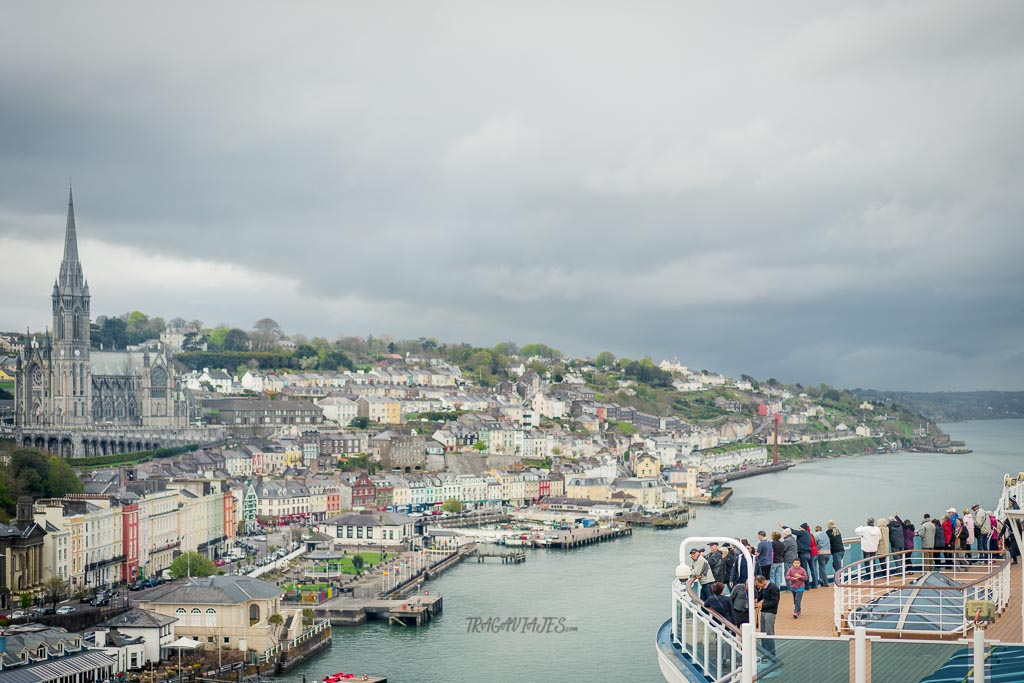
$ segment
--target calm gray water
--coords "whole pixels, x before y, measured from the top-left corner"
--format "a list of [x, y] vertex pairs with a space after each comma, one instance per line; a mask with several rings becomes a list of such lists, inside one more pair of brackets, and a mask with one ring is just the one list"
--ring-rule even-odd
[[[392, 683], [449, 683], [453, 681], [661, 681], [653, 643], [656, 629], [669, 615], [670, 584], [678, 558], [678, 546], [685, 535], [723, 534], [753, 538], [759, 528], [774, 529], [778, 520], [791, 525], [805, 521], [815, 524], [834, 518], [847, 535], [867, 516], [909, 515], [916, 523], [926, 511], [934, 515], [952, 506], [960, 508], [976, 503], [991, 509], [1000, 491], [1003, 473], [1023, 471], [1024, 420], [962, 422], [942, 426], [955, 439], [965, 440], [974, 451], [972, 455], [905, 454], [856, 456], [802, 464], [786, 472], [735, 482], [735, 494], [725, 508], [702, 508], [686, 530], [662, 531], [635, 530], [633, 537], [573, 551], [532, 550], [525, 565], [464, 563], [427, 586], [445, 597], [445, 612], [440, 619], [421, 629], [391, 627], [379, 622], [352, 629], [335, 628], [333, 648], [286, 675], [288, 680], [299, 680], [304, 672], [311, 683], [340, 671], [384, 675]], [[568, 628], [562, 633], [468, 633], [469, 619], [477, 617], [563, 617]]]

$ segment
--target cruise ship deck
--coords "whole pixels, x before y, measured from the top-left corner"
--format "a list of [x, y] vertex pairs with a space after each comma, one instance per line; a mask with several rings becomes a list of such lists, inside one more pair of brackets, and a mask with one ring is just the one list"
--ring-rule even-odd
[[[792, 619], [793, 597], [789, 592], [783, 591], [776, 623], [776, 636], [817, 637], [830, 637], [835, 635], [835, 589], [831, 584], [827, 587], [805, 591], [802, 604], [802, 611], [799, 619]], [[1021, 590], [1017, 590], [1021, 585], [1021, 572], [1022, 564], [1010, 565], [1010, 583], [1016, 589], [1010, 592], [1008, 604], [994, 622], [986, 627], [985, 634], [987, 640], [996, 640], [1009, 644], [1024, 644], [1024, 630], [1022, 630], [1022, 607]], [[919, 576], [921, 574], [910, 572], [907, 577]], [[884, 637], [896, 637], [896, 633]], [[921, 636], [915, 635], [915, 639]]]

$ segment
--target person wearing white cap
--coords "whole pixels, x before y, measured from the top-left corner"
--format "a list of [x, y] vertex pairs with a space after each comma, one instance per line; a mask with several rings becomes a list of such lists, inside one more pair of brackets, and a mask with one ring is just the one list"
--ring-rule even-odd
[[715, 580], [710, 565], [703, 555], [703, 549], [695, 547], [690, 549], [691, 571], [691, 584], [695, 582], [699, 581], [700, 585], [700, 598], [702, 604], [711, 596], [711, 587]]

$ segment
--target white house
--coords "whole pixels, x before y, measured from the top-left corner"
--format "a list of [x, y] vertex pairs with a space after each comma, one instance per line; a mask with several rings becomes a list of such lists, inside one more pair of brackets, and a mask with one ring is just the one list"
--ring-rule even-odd
[[[143, 639], [141, 650], [131, 646], [124, 648], [123, 654], [127, 660], [126, 665], [117, 670], [122, 671], [144, 667], [150, 662], [158, 663], [174, 653], [166, 648], [175, 638], [173, 625], [178, 619], [149, 610], [134, 608], [98, 625], [96, 635], [96, 647], [113, 648], [118, 647], [118, 638], [109, 638], [109, 634], [118, 634], [129, 639]], [[107, 651], [113, 657], [121, 656]], [[137, 655], [137, 660], [133, 661], [133, 655]]]
[[319, 531], [333, 537], [337, 546], [356, 547], [392, 546], [402, 544], [403, 540], [413, 536], [413, 519], [403, 514], [382, 512], [372, 513], [347, 513], [326, 521], [320, 525]]
[[349, 425], [358, 415], [358, 406], [356, 401], [344, 397], [330, 396], [314, 402], [323, 410], [325, 419], [335, 422], [341, 425]]

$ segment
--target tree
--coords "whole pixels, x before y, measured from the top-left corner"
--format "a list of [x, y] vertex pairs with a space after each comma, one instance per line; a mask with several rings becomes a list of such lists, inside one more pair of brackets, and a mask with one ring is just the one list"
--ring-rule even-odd
[[559, 359], [563, 354], [558, 350], [550, 347], [544, 344], [535, 343], [525, 345], [519, 349], [519, 356], [531, 357], [534, 356], [550, 359]]
[[282, 328], [276, 321], [270, 318], [264, 318], [254, 322], [253, 332], [251, 337], [255, 350], [269, 350], [275, 348], [280, 340], [284, 335]]
[[34, 596], [29, 592], [24, 592], [19, 595], [20, 605], [23, 610], [27, 610], [33, 606]]
[[213, 562], [205, 556], [199, 553], [191, 551], [188, 551], [175, 558], [170, 567], [170, 576], [175, 579], [188, 576], [197, 577], [206, 577], [216, 574], [217, 569]]
[[68, 594], [68, 582], [58, 576], [54, 576], [43, 582], [43, 589], [44, 603], [54, 607]]
[[369, 417], [357, 417], [350, 420], [349, 426], [360, 429], [367, 429], [369, 424]]
[[98, 320], [100, 328], [98, 341], [104, 350], [123, 349], [128, 342], [128, 330], [127, 323], [123, 320], [114, 316], [113, 318], [105, 318]]
[[473, 449], [479, 452], [483, 452], [483, 451], [487, 450], [487, 446], [485, 442], [481, 440], [477, 440], [473, 445]]
[[455, 498], [450, 498], [444, 502], [442, 506], [442, 510], [448, 512], [454, 513], [458, 513], [462, 512], [463, 506], [459, 500]]
[[225, 333], [223, 339], [223, 349], [227, 351], [241, 351], [245, 350], [249, 347], [250, 341], [249, 335], [243, 330], [236, 328], [232, 328]]
[[47, 461], [47, 474], [44, 484], [48, 497], [62, 497], [70, 493], [83, 493], [84, 489], [82, 481], [75, 472], [67, 461], [57, 456], [50, 456]]
[[595, 366], [602, 369], [612, 366], [615, 362], [615, 356], [610, 352], [604, 351], [599, 353], [595, 360]]
[[352, 559], [353, 566], [356, 570], [357, 576], [361, 575], [365, 562], [362, 556], [357, 553]]

